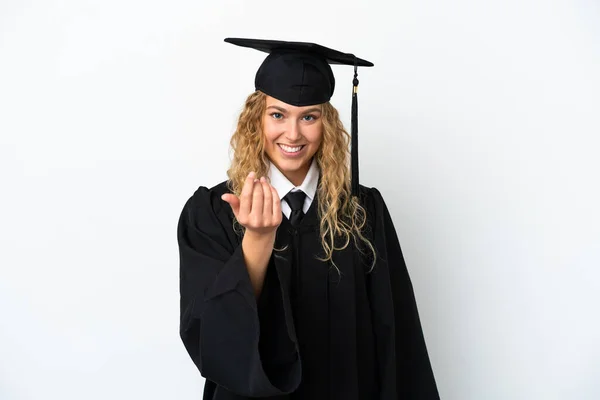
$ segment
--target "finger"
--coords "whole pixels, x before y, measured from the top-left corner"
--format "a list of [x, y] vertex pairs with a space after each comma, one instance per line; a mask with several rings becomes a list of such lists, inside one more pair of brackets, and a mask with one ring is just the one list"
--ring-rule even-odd
[[228, 203], [231, 207], [235, 217], [237, 218], [239, 213], [240, 201], [238, 197], [233, 194], [231, 194], [227, 193], [227, 194], [222, 195], [221, 199]]
[[282, 216], [281, 203], [277, 190], [273, 187], [271, 185], [272, 199], [272, 206], [273, 204], [272, 212], [275, 219], [280, 221]]
[[273, 214], [273, 203], [271, 187], [264, 177], [262, 176], [261, 181], [263, 192], [263, 215], [271, 217]]
[[239, 214], [244, 216], [250, 214], [252, 205], [252, 197], [255, 177], [255, 173], [251, 171], [246, 179], [240, 195], [240, 203]]
[[260, 181], [256, 178], [253, 190], [252, 204], [251, 213], [260, 219], [262, 219], [263, 209], [263, 190]]

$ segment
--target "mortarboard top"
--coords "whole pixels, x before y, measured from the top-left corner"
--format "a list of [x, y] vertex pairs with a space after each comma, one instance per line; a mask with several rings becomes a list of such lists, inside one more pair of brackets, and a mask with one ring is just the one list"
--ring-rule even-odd
[[274, 98], [294, 106], [307, 106], [325, 103], [332, 97], [335, 87], [335, 79], [330, 64], [338, 64], [354, 66], [354, 73], [352, 97], [351, 143], [352, 155], [352, 195], [358, 195], [358, 141], [357, 66], [369, 67], [375, 65], [370, 62], [356, 57], [352, 54], [345, 53], [316, 44], [305, 42], [292, 42], [272, 40], [234, 38], [226, 38], [225, 42], [244, 47], [255, 49], [269, 54], [258, 69], [255, 79], [255, 88]]

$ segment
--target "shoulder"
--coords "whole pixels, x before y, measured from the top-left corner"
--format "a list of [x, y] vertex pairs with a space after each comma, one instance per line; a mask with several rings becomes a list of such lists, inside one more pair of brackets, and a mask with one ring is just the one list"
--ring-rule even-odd
[[359, 184], [360, 205], [364, 208], [366, 214], [367, 224], [373, 231], [377, 231], [387, 226], [393, 226], [390, 213], [383, 196], [379, 189], [372, 187], [367, 187]]
[[359, 198], [362, 205], [368, 209], [379, 209], [385, 206], [385, 202], [381, 193], [377, 188], [373, 187], [369, 187], [359, 184]]
[[188, 199], [186, 203], [186, 207], [195, 207], [200, 206], [204, 207], [209, 206], [215, 211], [220, 210], [225, 202], [221, 201], [221, 196], [226, 193], [231, 193], [228, 187], [228, 181], [224, 181], [212, 187], [203, 186], [199, 186]]
[[183, 208], [181, 217], [187, 219], [188, 223], [196, 224], [199, 219], [204, 221], [209, 220], [230, 220], [234, 217], [229, 205], [220, 198], [223, 194], [231, 192], [228, 186], [228, 181], [224, 181], [212, 187], [199, 186], [187, 200]]

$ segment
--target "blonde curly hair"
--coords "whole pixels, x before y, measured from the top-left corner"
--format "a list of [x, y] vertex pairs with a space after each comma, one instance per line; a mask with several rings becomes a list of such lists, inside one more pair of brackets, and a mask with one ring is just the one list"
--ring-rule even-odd
[[[314, 156], [321, 171], [321, 176], [318, 188], [318, 214], [320, 221], [320, 235], [325, 257], [317, 259], [326, 262], [330, 261], [339, 272], [332, 259], [333, 251], [346, 249], [352, 237], [357, 249], [364, 254], [366, 248], [372, 257], [371, 270], [375, 264], [375, 249], [363, 233], [367, 221], [365, 209], [360, 205], [357, 197], [351, 195], [351, 183], [349, 165], [350, 154], [349, 150], [350, 136], [344, 128], [337, 111], [330, 102], [322, 104], [323, 139], [320, 147]], [[262, 129], [262, 120], [266, 107], [266, 95], [262, 92], [256, 91], [247, 97], [244, 107], [238, 119], [237, 127], [230, 140], [233, 156], [231, 165], [227, 172], [229, 189], [238, 197], [241, 193], [245, 180], [250, 171], [255, 171], [258, 176], [268, 176], [269, 160], [265, 151], [265, 140]], [[244, 229], [234, 219], [234, 226], [242, 230]]]

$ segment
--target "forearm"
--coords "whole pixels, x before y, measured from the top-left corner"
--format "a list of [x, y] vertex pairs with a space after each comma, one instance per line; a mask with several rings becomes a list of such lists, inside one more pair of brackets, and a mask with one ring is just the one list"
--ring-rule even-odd
[[275, 232], [272, 234], [257, 234], [247, 231], [244, 236], [242, 243], [242, 248], [244, 259], [256, 297], [261, 293], [268, 264], [272, 253], [275, 240]]

